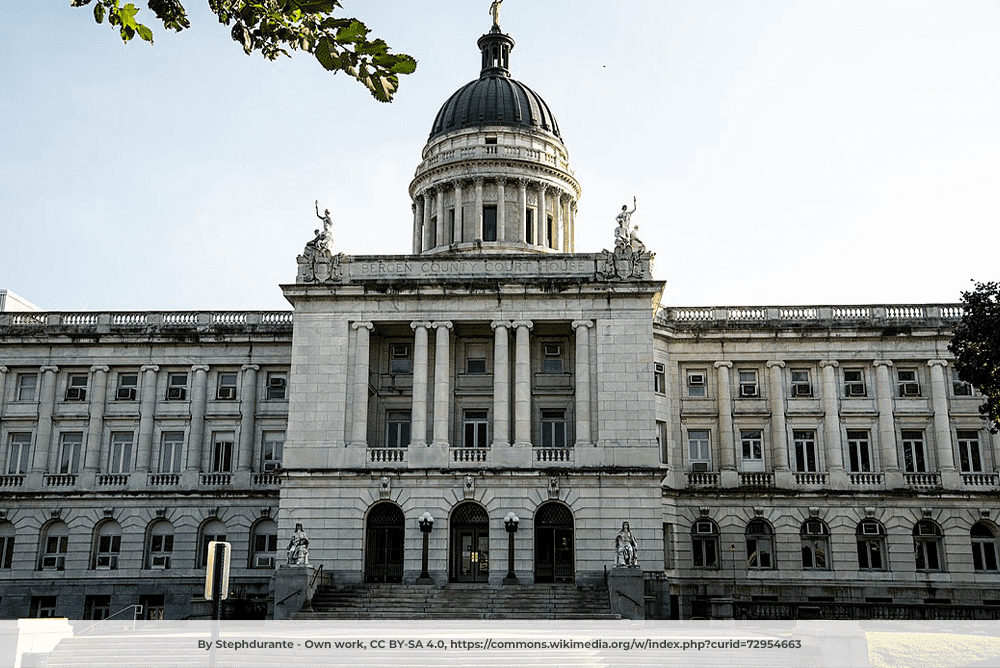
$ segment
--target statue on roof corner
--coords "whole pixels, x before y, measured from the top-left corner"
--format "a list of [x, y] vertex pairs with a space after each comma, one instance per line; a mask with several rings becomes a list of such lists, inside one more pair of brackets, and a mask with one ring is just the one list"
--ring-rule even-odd
[[489, 9], [489, 11], [492, 16], [493, 21], [493, 25], [499, 28], [499, 10], [503, 0], [493, 0]]
[[631, 225], [631, 219], [637, 208], [637, 199], [633, 196], [633, 209], [629, 211], [627, 205], [623, 205], [621, 211], [616, 217], [617, 226], [614, 231], [615, 239], [615, 251], [603, 250], [605, 260], [598, 267], [598, 272], [605, 280], [650, 279], [654, 254], [648, 251], [645, 245], [638, 237], [638, 225]]
[[316, 216], [323, 222], [323, 227], [314, 231], [315, 237], [305, 245], [303, 253], [297, 257], [298, 268], [297, 282], [310, 283], [341, 283], [345, 281], [346, 271], [346, 257], [343, 253], [333, 254], [333, 248], [332, 217], [329, 209], [325, 209], [323, 214], [319, 213], [318, 199], [315, 203]]

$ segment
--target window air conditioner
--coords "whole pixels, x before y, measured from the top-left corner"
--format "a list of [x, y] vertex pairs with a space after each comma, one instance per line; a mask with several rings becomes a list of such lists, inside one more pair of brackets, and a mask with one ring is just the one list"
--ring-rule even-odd
[[45, 556], [42, 561], [42, 570], [64, 570], [65, 557], [57, 556]]
[[391, 348], [391, 353], [394, 358], [404, 358], [409, 357], [409, 346], [403, 345], [393, 345]]
[[758, 397], [758, 388], [756, 384], [746, 383], [740, 385], [740, 397]]
[[880, 529], [878, 525], [874, 523], [867, 522], [862, 524], [862, 535], [880, 535]]
[[255, 559], [255, 568], [274, 568], [274, 556], [257, 556]]
[[708, 472], [708, 462], [692, 462], [691, 465], [691, 472]]
[[654, 363], [654, 368], [656, 373], [663, 373], [665, 372], [665, 368], [664, 364], [660, 363]]
[[67, 388], [65, 397], [67, 401], [81, 401], [85, 399], [86, 392], [83, 388], [75, 387]]
[[936, 535], [936, 531], [934, 526], [928, 524], [922, 523], [918, 525], [918, 535]]
[[695, 523], [695, 533], [700, 534], [710, 534], [714, 533], [714, 528], [711, 522], [700, 521]]
[[807, 383], [797, 383], [792, 385], [792, 393], [793, 397], [808, 397], [812, 396], [811, 386]]
[[263, 472], [272, 472], [280, 468], [280, 462], [276, 461], [264, 461], [262, 468]]
[[971, 385], [963, 382], [955, 382], [953, 385], [953, 392], [955, 396], [972, 396], [972, 389]]
[[699, 373], [697, 374], [688, 374], [688, 386], [705, 386], [705, 376]]
[[117, 568], [117, 556], [113, 555], [98, 555], [96, 561], [96, 570], [109, 570]]
[[544, 355], [548, 357], [556, 357], [561, 356], [561, 346], [556, 344], [546, 344], [544, 347]]
[[232, 386], [224, 386], [218, 388], [217, 397], [220, 400], [231, 400], [235, 399], [236, 395], [236, 388]]
[[846, 395], [850, 397], [862, 397], [866, 395], [864, 383], [849, 383], [846, 387]]
[[915, 383], [905, 383], [900, 385], [900, 396], [911, 397], [919, 396], [920, 392], [919, 388], [919, 384]]
[[820, 535], [824, 534], [823, 525], [819, 522], [815, 521], [811, 521], [806, 523], [806, 535]]
[[131, 387], [121, 387], [117, 389], [116, 395], [116, 399], [119, 400], [128, 401], [135, 400], [136, 396], [136, 389]]
[[185, 399], [186, 395], [186, 388], [182, 387], [168, 387], [166, 396], [167, 400], [181, 400]]
[[272, 377], [268, 379], [268, 387], [275, 388], [284, 388], [286, 385], [286, 378], [282, 377]]
[[151, 560], [151, 568], [159, 570], [164, 569], [169, 569], [170, 563], [170, 557], [165, 555], [159, 556], [153, 556]]

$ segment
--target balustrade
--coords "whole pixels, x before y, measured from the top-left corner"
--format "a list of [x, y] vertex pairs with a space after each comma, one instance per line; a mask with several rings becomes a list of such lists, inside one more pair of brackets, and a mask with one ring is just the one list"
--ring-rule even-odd
[[534, 448], [535, 456], [535, 460], [539, 462], [573, 462], [573, 450], [570, 448], [546, 448], [538, 447]]
[[128, 485], [129, 479], [129, 474], [102, 474], [97, 476], [97, 480], [96, 481], [98, 486], [124, 486]]
[[881, 486], [883, 483], [883, 473], [849, 473], [849, 480], [850, 484], [860, 486]]
[[773, 487], [773, 474], [765, 472], [740, 472], [740, 486], [747, 487]]
[[397, 463], [406, 461], [406, 449], [402, 448], [369, 448], [369, 461], [377, 463]]
[[181, 474], [173, 473], [150, 473], [147, 477], [147, 483], [152, 486], [176, 486], [180, 484]]
[[24, 483], [24, 475], [4, 475], [0, 477], [0, 487], [21, 487]]
[[994, 473], [966, 473], [961, 475], [965, 486], [996, 486], [998, 481], [998, 476]]
[[691, 488], [698, 487], [718, 488], [719, 484], [719, 480], [720, 476], [718, 472], [704, 472], [692, 471], [686, 473], [687, 483], [687, 487]]
[[941, 486], [939, 473], [908, 473], [904, 474], [905, 481], [908, 486], [916, 488], [935, 488]]
[[827, 485], [828, 473], [804, 472], [797, 472], [795, 475], [795, 483], [801, 485]]
[[71, 474], [57, 474], [53, 475], [44, 475], [44, 484], [48, 487], [66, 487], [75, 486], [77, 481], [77, 475]]
[[460, 447], [456, 448], [451, 448], [452, 461], [457, 462], [487, 462], [489, 450], [484, 448], [465, 448]]
[[229, 486], [232, 482], [232, 474], [228, 473], [202, 473], [200, 476], [200, 484], [207, 486]]
[[251, 475], [251, 485], [255, 487], [270, 486], [280, 485], [280, 476], [271, 472], [256, 472]]

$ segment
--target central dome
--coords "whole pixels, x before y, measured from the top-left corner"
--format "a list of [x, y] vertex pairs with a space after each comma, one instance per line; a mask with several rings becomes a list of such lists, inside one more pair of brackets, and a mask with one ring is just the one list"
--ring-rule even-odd
[[561, 139], [557, 123], [549, 107], [541, 97], [527, 86], [511, 77], [508, 69], [509, 54], [515, 44], [511, 37], [500, 32], [495, 25], [490, 32], [480, 38], [478, 43], [483, 55], [483, 65], [480, 77], [457, 90], [444, 104], [435, 117], [429, 140], [451, 131], [489, 126], [505, 126], [522, 128], [545, 132]]

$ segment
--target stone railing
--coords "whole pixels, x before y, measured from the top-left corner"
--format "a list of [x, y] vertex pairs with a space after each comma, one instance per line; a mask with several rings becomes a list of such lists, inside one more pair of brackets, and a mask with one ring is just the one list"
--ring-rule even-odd
[[294, 314], [290, 311], [245, 311], [173, 312], [151, 311], [147, 312], [50, 312], [0, 313], [0, 328], [80, 328], [95, 329], [99, 332], [150, 327], [151, 328], [248, 327], [260, 326], [290, 328]]
[[21, 475], [2, 475], [0, 478], [0, 487], [19, 487], [23, 486], [25, 476]]
[[206, 486], [228, 486], [232, 484], [232, 474], [228, 473], [200, 473], [200, 484]]
[[981, 606], [901, 604], [843, 603], [810, 602], [792, 603], [770, 602], [740, 602], [733, 604], [737, 619], [771, 620], [821, 619], [840, 620], [1000, 620], [1000, 608]]
[[740, 487], [774, 487], [773, 474], [766, 472], [740, 472]]
[[905, 473], [904, 478], [906, 485], [913, 488], [925, 489], [936, 488], [941, 486], [939, 473]]
[[469, 448], [459, 447], [450, 449], [453, 462], [485, 462], [489, 461], [488, 455], [489, 451], [487, 448]]
[[797, 472], [794, 474], [796, 484], [801, 485], [827, 485], [828, 475], [825, 473], [807, 472]]
[[147, 484], [151, 486], [176, 486], [180, 484], [181, 478], [180, 474], [176, 473], [149, 473], [147, 477]]
[[107, 486], [124, 486], [128, 485], [129, 479], [129, 474], [98, 474], [96, 481], [98, 487]]
[[573, 450], [570, 448], [559, 448], [538, 447], [534, 448], [535, 457], [535, 461], [540, 462], [564, 462], [571, 463], [573, 460]]
[[517, 146], [479, 145], [481, 146], [462, 147], [445, 150], [429, 157], [418, 166], [417, 171], [418, 175], [432, 168], [454, 162], [479, 159], [495, 159], [499, 156], [508, 159], [522, 160], [534, 162], [543, 162], [568, 173], [573, 174], [568, 161], [562, 156], [558, 156], [548, 152], [530, 148]]
[[406, 448], [369, 448], [369, 461], [375, 463], [400, 463], [406, 461]]
[[656, 314], [656, 322], [665, 325], [714, 325], [753, 323], [767, 323], [778, 326], [783, 324], [810, 323], [842, 324], [846, 326], [867, 324], [882, 325], [895, 322], [938, 321], [954, 322], [962, 317], [963, 307], [959, 304], [928, 304], [922, 305], [805, 306], [790, 307], [776, 306], [724, 307], [663, 307]]
[[719, 485], [720, 474], [717, 472], [686, 471], [687, 488], [717, 488]]
[[867, 472], [863, 473], [849, 473], [849, 481], [851, 485], [862, 486], [870, 486], [868, 487], [881, 486], [883, 483], [883, 477], [882, 473], [874, 473]]
[[995, 473], [963, 473], [962, 476], [963, 481], [966, 486], [996, 486], [998, 483], [998, 475]]
[[48, 487], [66, 487], [75, 486], [77, 481], [77, 475], [73, 474], [57, 474], [53, 475], [44, 475], [44, 485]]
[[251, 474], [251, 484], [253, 487], [276, 486], [280, 485], [280, 476], [271, 472], [255, 472]]

